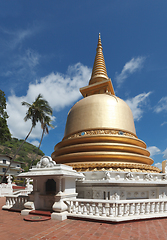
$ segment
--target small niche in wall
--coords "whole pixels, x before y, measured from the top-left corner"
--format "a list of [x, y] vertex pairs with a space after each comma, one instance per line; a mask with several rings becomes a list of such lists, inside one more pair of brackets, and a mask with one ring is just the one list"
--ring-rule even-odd
[[48, 179], [45, 184], [45, 190], [46, 194], [55, 194], [56, 192], [56, 181], [55, 183], [54, 179]]

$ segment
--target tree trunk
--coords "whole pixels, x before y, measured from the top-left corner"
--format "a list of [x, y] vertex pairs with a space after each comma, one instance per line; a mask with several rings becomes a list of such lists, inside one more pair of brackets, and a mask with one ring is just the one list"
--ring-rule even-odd
[[25, 142], [29, 136], [32, 131], [33, 127], [34, 126], [32, 126], [29, 133], [28, 134], [22, 143], [17, 150], [15, 154], [11, 160], [10, 163], [6, 169], [6, 171], [5, 171], [0, 183], [2, 183], [4, 179], [6, 174], [10, 167], [16, 157], [16, 156]]
[[45, 131], [45, 127], [44, 126], [42, 133], [41, 139], [38, 147], [37, 152], [33, 160], [32, 161], [29, 169], [31, 169], [33, 165], [34, 161], [35, 160], [37, 156], [42, 142]]

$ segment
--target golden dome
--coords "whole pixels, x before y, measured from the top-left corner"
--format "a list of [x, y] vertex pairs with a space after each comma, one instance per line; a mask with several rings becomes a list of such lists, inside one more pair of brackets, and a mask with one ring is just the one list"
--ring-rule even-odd
[[150, 153], [146, 148], [146, 144], [141, 140], [137, 138], [134, 123], [132, 112], [128, 105], [121, 99], [115, 96], [114, 90], [111, 81], [108, 77], [103, 55], [100, 34], [91, 78], [88, 86], [81, 88], [80, 91], [84, 98], [76, 103], [71, 109], [68, 114], [64, 137], [62, 141], [56, 145], [52, 154], [52, 159], [58, 163], [70, 165], [71, 166], [78, 171], [116, 170], [127, 171], [127, 170], [141, 172], [160, 172], [161, 170], [151, 165], [154, 161], [149, 157]]
[[68, 114], [65, 131], [65, 137], [74, 133], [81, 132], [86, 130], [101, 129], [116, 129], [122, 131], [130, 132], [132, 134], [136, 135], [132, 112], [128, 105], [121, 99], [113, 95], [104, 93], [105, 94], [95, 94], [85, 98], [76, 103], [71, 109]]

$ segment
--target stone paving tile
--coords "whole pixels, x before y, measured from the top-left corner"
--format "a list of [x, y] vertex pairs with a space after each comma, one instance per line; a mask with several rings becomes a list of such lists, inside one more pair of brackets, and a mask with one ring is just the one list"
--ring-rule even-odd
[[69, 219], [62, 222], [51, 220], [43, 222], [28, 222], [24, 221], [22, 216], [17, 212], [10, 212], [1, 210], [2, 207], [5, 203], [5, 198], [0, 198], [0, 236], [0, 240], [45, 240], [51, 239], [60, 240], [96, 240], [94, 239], [103, 240], [155, 240], [167, 240], [167, 218], [142, 221], [138, 221], [121, 223], [116, 224], [114, 223], [98, 222], [88, 221], [73, 219]]

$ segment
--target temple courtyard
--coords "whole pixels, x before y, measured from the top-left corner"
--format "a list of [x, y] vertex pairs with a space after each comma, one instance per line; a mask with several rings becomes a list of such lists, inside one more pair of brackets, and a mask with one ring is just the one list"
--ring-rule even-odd
[[[12, 212], [4, 210], [0, 210], [0, 240], [23, 240], [30, 239], [32, 240], [45, 239], [78, 240], [87, 240], [91, 239], [108, 240], [110, 239], [115, 240], [146, 240], [144, 239], [159, 240], [157, 239], [166, 240], [167, 238], [167, 218], [137, 221], [133, 221], [129, 222], [113, 224], [114, 223], [86, 221], [87, 220], [69, 219], [60, 222], [56, 220], [52, 220], [37, 222], [31, 222], [23, 220], [23, 216], [21, 216], [19, 212]], [[2, 209], [2, 207], [5, 203], [5, 196], [0, 199], [0, 209]]]

